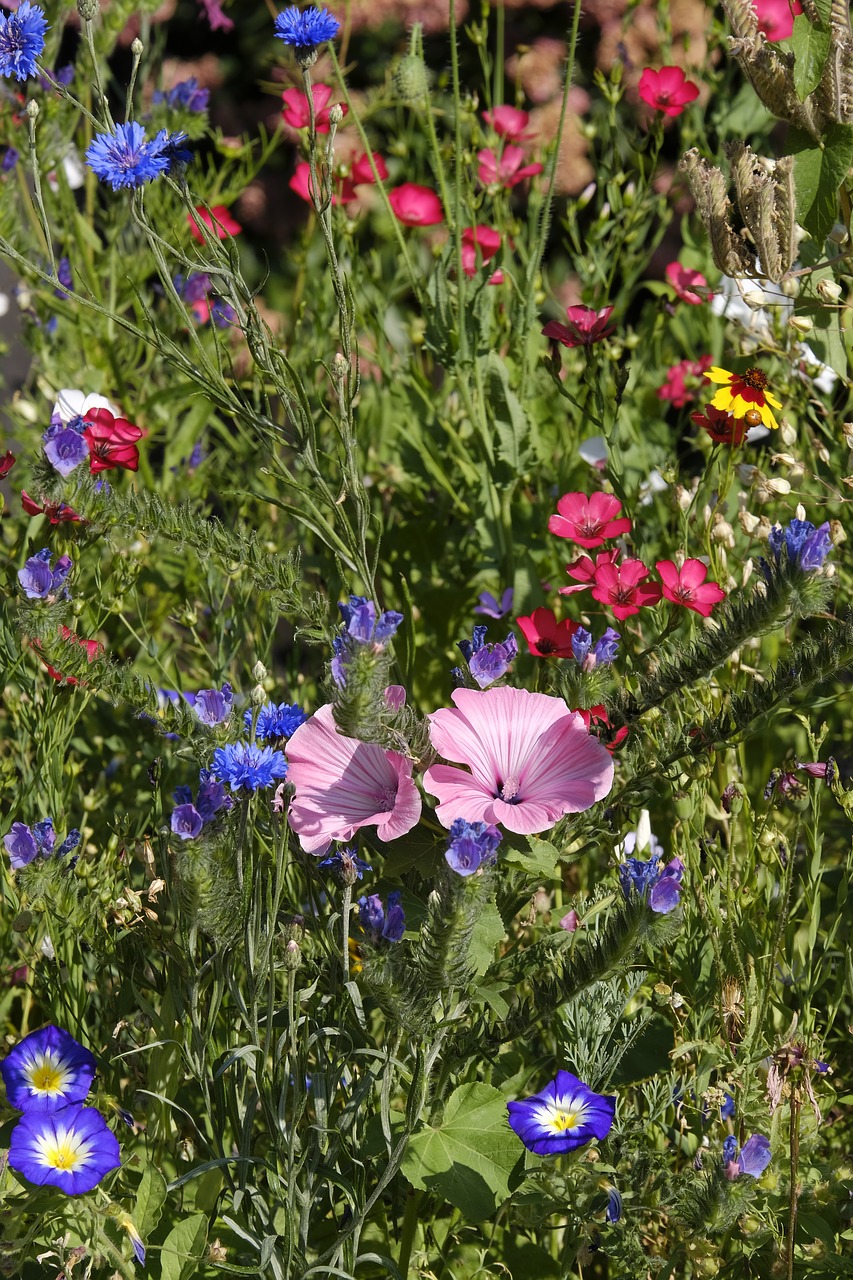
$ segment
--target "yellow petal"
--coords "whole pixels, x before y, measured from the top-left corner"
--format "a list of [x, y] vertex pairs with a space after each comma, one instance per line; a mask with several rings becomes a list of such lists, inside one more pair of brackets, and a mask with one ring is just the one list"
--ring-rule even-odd
[[729, 411], [734, 397], [729, 387], [724, 387], [716, 392], [711, 402], [712, 406], [723, 411]]
[[765, 391], [764, 394], [766, 401], [775, 408], [780, 409], [782, 408], [782, 404], [773, 396], [769, 392]]
[[[779, 425], [772, 412], [768, 404], [763, 406], [753, 406], [758, 408], [764, 425], [771, 429], [778, 429]], [[772, 401], [776, 407], [781, 407], [776, 401]]]
[[714, 383], [730, 383], [734, 375], [728, 371], [716, 366], [704, 373], [704, 376]]

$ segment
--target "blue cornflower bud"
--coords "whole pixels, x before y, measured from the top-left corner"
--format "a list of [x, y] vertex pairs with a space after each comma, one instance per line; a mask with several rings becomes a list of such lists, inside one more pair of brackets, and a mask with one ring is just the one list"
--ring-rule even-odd
[[315, 60], [317, 46], [334, 38], [340, 29], [340, 22], [324, 8], [312, 7], [301, 11], [297, 6], [291, 6], [275, 18], [275, 36], [294, 49], [297, 60], [306, 65]]
[[502, 836], [495, 826], [481, 822], [470, 823], [463, 819], [457, 819], [451, 824], [448, 847], [445, 854], [445, 859], [452, 870], [463, 876], [473, 875], [485, 863], [494, 861]]

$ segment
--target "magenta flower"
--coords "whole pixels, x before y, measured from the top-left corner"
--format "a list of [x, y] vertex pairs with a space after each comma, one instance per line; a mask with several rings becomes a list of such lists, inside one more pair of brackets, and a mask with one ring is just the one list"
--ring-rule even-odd
[[361, 827], [375, 825], [379, 839], [390, 842], [414, 828], [420, 818], [422, 802], [412, 776], [412, 762], [396, 752], [349, 738], [337, 732], [331, 704], [321, 708], [295, 731], [287, 744], [288, 780], [295, 788], [288, 815], [291, 828], [299, 835], [303, 851], [319, 855], [326, 852], [333, 841], [348, 842]]
[[684, 72], [680, 67], [666, 66], [657, 71], [647, 68], [642, 73], [638, 88], [640, 98], [648, 105], [669, 117], [675, 117], [681, 114], [685, 107], [699, 96], [699, 88], [692, 82], [687, 80]]
[[615, 565], [619, 556], [618, 548], [604, 552], [599, 552], [594, 562], [589, 556], [582, 556], [570, 565], [566, 566], [566, 572], [575, 580], [578, 585], [568, 586], [559, 588], [559, 594], [568, 595], [588, 589], [594, 585], [597, 571], [600, 567]]
[[627, 559], [618, 564], [606, 564], [596, 568], [595, 581], [592, 594], [595, 599], [610, 606], [617, 618], [621, 620], [639, 612], [640, 607], [658, 604], [662, 593], [661, 585], [649, 581], [649, 571], [644, 563], [637, 559]]
[[793, 6], [788, 0], [754, 0], [753, 6], [756, 12], [759, 31], [763, 32], [769, 41], [776, 42], [790, 38], [793, 33], [794, 17], [803, 11], [799, 0], [794, 0]]
[[680, 571], [673, 561], [657, 561], [655, 567], [662, 580], [664, 597], [673, 603], [693, 610], [705, 617], [709, 616], [715, 605], [726, 598], [726, 592], [714, 581], [706, 582], [707, 566], [699, 559], [686, 559]]
[[[478, 268], [486, 265], [497, 253], [501, 245], [501, 236], [499, 231], [483, 224], [463, 229], [461, 238], [462, 244], [462, 266], [465, 274], [472, 278], [476, 275]], [[488, 284], [495, 285], [502, 283], [504, 279], [503, 271], [497, 270], [489, 279]]]
[[559, 698], [503, 685], [485, 690], [456, 689], [451, 695], [455, 708], [438, 710], [429, 716], [431, 745], [446, 759], [468, 767], [464, 769], [436, 763], [424, 774], [424, 787], [440, 801], [435, 816], [449, 829], [455, 819], [501, 825], [521, 835], [549, 830], [564, 814], [586, 810], [611, 791], [614, 764], [605, 748], [588, 733], [581, 718]]
[[599, 311], [585, 306], [578, 305], [567, 308], [567, 324], [555, 321], [548, 322], [541, 331], [544, 336], [555, 339], [567, 347], [586, 346], [592, 345], [613, 333], [613, 327], [607, 328], [613, 309], [612, 305]]
[[700, 305], [708, 299], [709, 293], [707, 280], [701, 272], [685, 267], [680, 263], [676, 261], [667, 265], [665, 272], [667, 281], [674, 290], [680, 300], [691, 305]]
[[529, 136], [527, 130], [530, 119], [529, 113], [509, 105], [498, 105], [490, 111], [483, 112], [483, 120], [490, 125], [499, 136], [514, 143], [525, 139]]
[[574, 542], [587, 549], [598, 547], [607, 539], [614, 538], [631, 530], [630, 518], [618, 516], [622, 509], [622, 503], [614, 496], [599, 491], [589, 496], [579, 492], [572, 492], [562, 496], [557, 503], [558, 514], [549, 517], [548, 528], [551, 533]]
[[542, 163], [524, 164], [524, 150], [519, 146], [507, 145], [499, 156], [492, 149], [482, 149], [477, 153], [479, 182], [486, 187], [493, 186], [511, 189], [526, 178], [537, 175], [543, 171]]
[[409, 226], [428, 226], [440, 224], [445, 220], [440, 198], [432, 188], [411, 183], [404, 183], [389, 192], [389, 202], [397, 220]]
[[[307, 95], [297, 88], [288, 88], [282, 94], [282, 99], [285, 104], [282, 113], [285, 123], [296, 129], [308, 128], [310, 124], [310, 110]], [[315, 84], [311, 87], [315, 111], [315, 129], [317, 134], [328, 134], [330, 130], [330, 100], [334, 91], [331, 85]], [[347, 114], [347, 104], [341, 103], [340, 108], [343, 116]]]

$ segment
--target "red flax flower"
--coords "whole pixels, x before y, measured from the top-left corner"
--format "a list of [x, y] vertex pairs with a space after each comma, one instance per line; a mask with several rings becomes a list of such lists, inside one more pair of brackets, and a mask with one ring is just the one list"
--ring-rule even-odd
[[82, 434], [90, 448], [90, 474], [96, 474], [102, 470], [121, 468], [137, 471], [139, 463], [139, 453], [135, 443], [144, 435], [142, 429], [121, 418], [117, 418], [108, 410], [100, 408], [88, 411], [85, 418], [87, 424]]
[[594, 562], [589, 556], [583, 556], [565, 568], [567, 572], [579, 585], [567, 586], [559, 589], [559, 594], [569, 595], [587, 589], [593, 585], [597, 570], [601, 567], [614, 565], [618, 558], [619, 552], [615, 549], [607, 552], [599, 552]]
[[411, 183], [404, 183], [389, 192], [389, 202], [394, 214], [399, 221], [408, 226], [430, 226], [442, 223], [444, 219], [443, 209], [440, 198], [432, 188]]
[[567, 324], [551, 320], [541, 329], [544, 336], [555, 339], [567, 347], [590, 346], [608, 336], [614, 331], [613, 327], [607, 328], [613, 309], [612, 305], [599, 311], [585, 306], [578, 305], [567, 308]]
[[528, 643], [530, 653], [535, 656], [554, 656], [571, 658], [573, 654], [571, 641], [578, 625], [567, 619], [558, 621], [553, 611], [545, 607], [537, 607], [531, 615], [516, 618], [516, 622], [522, 631]]
[[[199, 220], [207, 226], [210, 231], [215, 233], [219, 239], [224, 239], [228, 236], [234, 236], [241, 232], [242, 228], [230, 214], [227, 208], [222, 205], [216, 205], [209, 211], [199, 206], [195, 207]], [[204, 236], [194, 215], [187, 214], [187, 218], [193, 236], [199, 243], [204, 243]]]
[[[310, 116], [308, 99], [305, 93], [296, 88], [289, 88], [282, 93], [282, 99], [285, 104], [282, 114], [284, 122], [295, 129], [309, 128]], [[331, 86], [323, 84], [316, 84], [311, 86], [315, 112], [315, 129], [317, 134], [328, 134], [330, 129], [329, 104], [333, 91]], [[345, 103], [339, 104], [343, 117], [347, 114], [348, 108]]]
[[[86, 650], [89, 665], [104, 652], [104, 647], [99, 641], [81, 639], [78, 635], [65, 626], [60, 624], [59, 632], [62, 639], [67, 642], [78, 645]], [[72, 676], [66, 677], [46, 661], [44, 657], [39, 653], [39, 657], [54, 680], [63, 681], [70, 686], [87, 683]], [[33, 641], [33, 646], [38, 653], [39, 645]]]
[[742, 444], [749, 429], [749, 425], [744, 418], [737, 419], [729, 412], [716, 408], [710, 404], [705, 407], [705, 412], [694, 411], [690, 416], [693, 422], [704, 429], [715, 443], [736, 446]]
[[598, 547], [607, 539], [616, 537], [631, 530], [631, 520], [626, 517], [618, 518], [622, 508], [621, 502], [614, 496], [601, 492], [597, 492], [588, 497], [584, 493], [572, 492], [562, 496], [557, 503], [558, 514], [549, 517], [548, 528], [552, 534], [570, 540], [587, 549]]
[[699, 88], [692, 82], [687, 80], [684, 72], [680, 67], [666, 66], [657, 71], [647, 68], [642, 73], [638, 88], [640, 98], [648, 105], [669, 117], [675, 117], [681, 114], [685, 107], [699, 96]]
[[688, 384], [688, 380], [698, 379], [712, 367], [712, 356], [708, 355], [695, 360], [685, 359], [668, 368], [666, 383], [656, 391], [658, 398], [670, 401], [675, 408], [682, 408], [690, 402], [696, 392]]
[[498, 105], [490, 111], [483, 112], [483, 120], [492, 127], [499, 137], [503, 138], [513, 143], [524, 140], [529, 136], [527, 130], [530, 119], [529, 113], [509, 105]]
[[[472, 278], [476, 275], [478, 266], [484, 266], [497, 254], [501, 244], [501, 236], [499, 231], [485, 225], [464, 228], [461, 235], [462, 249], [462, 267], [465, 274]], [[503, 283], [504, 279], [503, 271], [498, 270], [489, 279], [488, 284], [495, 285]]]
[[672, 287], [680, 300], [691, 305], [700, 305], [708, 299], [709, 295], [708, 282], [701, 272], [685, 267], [677, 261], [669, 264], [666, 268], [665, 273], [668, 284]]
[[23, 510], [30, 515], [43, 514], [47, 516], [50, 523], [54, 525], [69, 521], [79, 522], [83, 519], [71, 507], [64, 503], [52, 503], [44, 500], [39, 504], [22, 489], [21, 498]]
[[492, 149], [482, 149], [477, 153], [479, 181], [483, 186], [513, 188], [526, 178], [537, 175], [543, 171], [543, 166], [540, 162], [524, 165], [524, 150], [519, 146], [507, 145], [499, 156]]
[[708, 570], [706, 565], [698, 559], [686, 559], [680, 571], [673, 561], [658, 561], [655, 566], [663, 584], [663, 596], [673, 603], [688, 608], [706, 617], [710, 615], [715, 605], [727, 597], [725, 591], [714, 581], [705, 582]]
[[5, 455], [0, 460], [0, 478], [4, 478], [10, 472], [16, 461], [16, 457], [11, 451], [7, 451]]
[[600, 725], [604, 735], [600, 734], [600, 738], [608, 751], [612, 754], [629, 734], [629, 726], [623, 726], [611, 733], [611, 727], [608, 714], [604, 704], [599, 704], [588, 709], [576, 709], [576, 713], [581, 716], [587, 729], [592, 730], [594, 725]]
[[650, 572], [641, 560], [627, 559], [620, 564], [603, 565], [596, 569], [592, 595], [599, 602], [610, 605], [616, 617], [621, 620], [638, 612], [641, 607], [657, 604], [661, 600], [662, 590], [660, 584], [648, 581]]

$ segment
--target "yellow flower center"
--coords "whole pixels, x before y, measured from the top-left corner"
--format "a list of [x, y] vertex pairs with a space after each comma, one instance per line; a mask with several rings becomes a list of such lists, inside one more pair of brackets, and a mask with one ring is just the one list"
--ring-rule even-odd
[[45, 1056], [42, 1060], [31, 1067], [29, 1073], [30, 1086], [36, 1093], [52, 1095], [62, 1092], [67, 1081], [67, 1074], [51, 1056]]
[[72, 1171], [83, 1162], [84, 1155], [76, 1143], [73, 1135], [66, 1135], [46, 1143], [43, 1152], [44, 1162], [61, 1171]]
[[572, 1128], [576, 1127], [579, 1113], [575, 1111], [558, 1109], [551, 1119], [552, 1128], [557, 1132], [562, 1132]]

